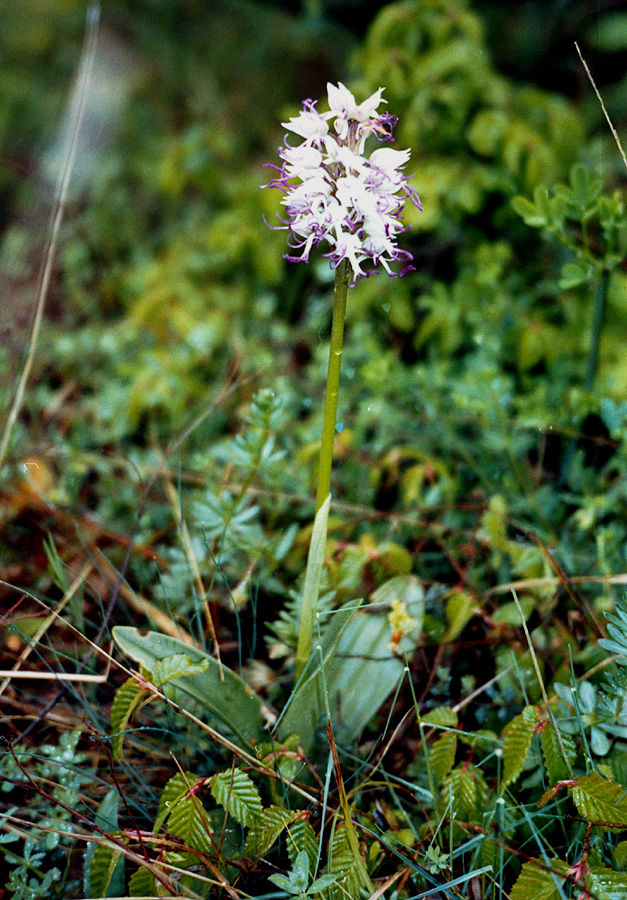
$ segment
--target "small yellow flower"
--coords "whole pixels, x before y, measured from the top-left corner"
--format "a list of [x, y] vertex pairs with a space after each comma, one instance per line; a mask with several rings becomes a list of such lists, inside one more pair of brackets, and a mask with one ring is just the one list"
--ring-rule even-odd
[[393, 599], [390, 604], [391, 608], [387, 618], [392, 632], [392, 636], [389, 647], [393, 652], [397, 652], [401, 641], [403, 637], [413, 632], [419, 624], [408, 612], [407, 605], [402, 601], [397, 599]]

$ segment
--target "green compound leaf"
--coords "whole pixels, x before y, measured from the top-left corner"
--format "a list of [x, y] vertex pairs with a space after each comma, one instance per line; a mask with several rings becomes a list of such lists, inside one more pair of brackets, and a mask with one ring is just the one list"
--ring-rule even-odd
[[562, 883], [563, 878], [568, 872], [568, 865], [559, 859], [550, 860], [550, 865], [556, 872], [548, 871], [542, 860], [536, 859], [525, 863], [510, 893], [510, 900], [561, 900], [562, 896], [558, 886]]
[[217, 802], [242, 825], [247, 826], [258, 827], [262, 821], [262, 806], [260, 797], [256, 787], [248, 775], [237, 768], [231, 771], [219, 773], [211, 778], [211, 793]]
[[114, 758], [121, 759], [123, 755], [123, 745], [125, 734], [129, 721], [142, 704], [143, 700], [149, 696], [149, 692], [134, 678], [129, 678], [116, 692], [111, 711], [112, 750]]
[[504, 789], [517, 779], [524, 767], [525, 762], [533, 737], [537, 722], [536, 707], [528, 706], [505, 727], [503, 734], [504, 738], [503, 753], [504, 768], [502, 785]]
[[523, 219], [528, 226], [540, 228], [545, 226], [548, 222], [547, 217], [528, 199], [522, 196], [515, 196], [511, 202], [514, 209]]
[[569, 785], [570, 795], [578, 811], [588, 822], [602, 824], [606, 829], [621, 830], [627, 827], [627, 792], [625, 788], [604, 778], [596, 772], [576, 779], [576, 783]]

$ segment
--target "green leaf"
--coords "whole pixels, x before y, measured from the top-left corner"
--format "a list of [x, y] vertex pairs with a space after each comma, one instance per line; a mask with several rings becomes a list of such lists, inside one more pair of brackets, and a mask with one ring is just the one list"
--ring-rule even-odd
[[578, 286], [589, 281], [594, 275], [594, 268], [592, 264], [582, 260], [578, 261], [568, 262], [563, 265], [561, 269], [561, 276], [558, 283], [562, 289], [567, 290]]
[[[84, 876], [85, 892], [88, 897], [113, 896], [120, 896], [124, 894], [125, 880], [125, 859], [121, 853], [110, 872], [107, 863], [105, 872], [105, 859], [99, 858], [94, 864], [94, 858], [100, 849], [107, 849], [102, 844], [88, 843], [85, 854], [84, 867]], [[116, 833], [118, 829], [118, 810], [120, 797], [117, 790], [111, 788], [99, 804], [94, 820], [96, 825], [111, 834]], [[113, 855], [114, 849], [110, 848]]]
[[293, 865], [300, 851], [305, 850], [309, 858], [310, 866], [310, 870], [314, 872], [318, 856], [318, 840], [314, 831], [307, 818], [301, 815], [287, 826], [287, 847], [289, 858]]
[[510, 900], [561, 900], [562, 895], [558, 887], [568, 871], [568, 865], [560, 860], [551, 860], [549, 864], [561, 874], [557, 875], [546, 869], [542, 860], [530, 860], [524, 864], [518, 877], [510, 892]]
[[250, 751], [253, 745], [263, 738], [264, 734], [260, 699], [239, 676], [202, 651], [191, 647], [176, 639], [152, 631], [142, 635], [135, 627], [119, 626], [113, 629], [114, 638], [119, 647], [132, 658], [153, 672], [160, 661], [180, 655], [190, 661], [189, 665], [202, 667], [199, 671], [176, 677], [164, 687], [164, 693], [183, 705], [185, 700], [181, 693], [194, 699], [208, 714], [221, 722], [241, 747]]
[[160, 687], [167, 683], [183, 676], [192, 675], [206, 671], [209, 665], [207, 659], [194, 661], [188, 654], [176, 654], [171, 656], [163, 658], [157, 662], [152, 670], [152, 678], [155, 684]]
[[592, 896], [606, 897], [610, 900], [627, 900], [627, 874], [608, 869], [603, 867], [591, 866], [587, 879], [587, 886]]
[[213, 776], [210, 781], [212, 795], [219, 804], [242, 825], [255, 827], [260, 825], [262, 820], [262, 806], [259, 794], [253, 782], [247, 774], [236, 768]]
[[504, 766], [503, 772], [502, 787], [505, 788], [515, 781], [522, 772], [534, 733], [537, 722], [536, 707], [528, 706], [504, 728], [503, 758]]
[[116, 691], [111, 710], [112, 751], [114, 758], [121, 759], [123, 755], [123, 745], [126, 729], [131, 718], [141, 705], [143, 700], [151, 694], [134, 678], [130, 678]]
[[157, 883], [153, 874], [145, 868], [142, 867], [135, 871], [129, 880], [129, 896], [134, 897], [141, 898], [158, 896], [157, 892]]
[[168, 781], [161, 795], [157, 817], [154, 828], [155, 832], [165, 825], [168, 831], [177, 836], [191, 848], [204, 852], [211, 850], [213, 845], [211, 840], [208, 814], [194, 790], [200, 779], [193, 774], [179, 772]]
[[480, 771], [473, 764], [460, 764], [442, 780], [438, 810], [441, 816], [446, 815], [464, 821], [478, 821], [484, 813], [488, 793], [485, 781]]
[[627, 791], [621, 786], [602, 777], [595, 772], [589, 775], [578, 778], [575, 785], [569, 785], [569, 792], [578, 811], [588, 822], [601, 824], [607, 829], [622, 829], [627, 827]]
[[449, 773], [454, 764], [457, 746], [457, 737], [454, 732], [447, 732], [437, 739], [431, 747], [429, 753], [429, 762], [435, 778], [438, 783]]
[[476, 598], [464, 591], [457, 591], [449, 597], [446, 606], [447, 629], [443, 639], [447, 642], [453, 642], [461, 633], [470, 620], [479, 609]]
[[262, 810], [260, 824], [251, 828], [247, 835], [242, 856], [258, 859], [262, 858], [274, 844], [279, 836], [294, 819], [299, 811], [291, 811], [279, 806], [274, 805]]
[[307, 893], [311, 895], [319, 893], [337, 882], [339, 876], [331, 874], [324, 874], [315, 880], [312, 884]]
[[331, 499], [329, 494], [316, 514], [313, 527], [305, 577], [301, 618], [296, 655], [296, 669], [297, 679], [302, 674], [309, 660], [312, 650], [315, 620], [315, 615], [317, 610], [326, 545], [329, 508]]
[[[553, 785], [565, 778], [570, 774], [565, 762], [556, 734], [552, 725], [547, 725], [541, 731], [541, 744], [542, 752], [547, 771], [549, 783]], [[576, 746], [572, 736], [560, 731], [562, 744], [570, 763], [573, 764], [576, 756]]]
[[105, 844], [98, 844], [95, 848], [89, 866], [90, 898], [119, 897], [124, 891], [124, 856], [122, 850]]
[[548, 224], [548, 220], [529, 199], [522, 196], [515, 196], [511, 201], [513, 208], [523, 219], [528, 226], [537, 228], [544, 227]]
[[328, 874], [336, 876], [337, 880], [331, 890], [334, 900], [359, 897], [361, 893], [362, 881], [360, 867], [353, 854], [344, 824], [336, 825], [329, 848], [328, 865], [329, 870]]
[[291, 879], [283, 874], [278, 873], [270, 876], [268, 880], [284, 891], [288, 894], [292, 894], [294, 893]]
[[422, 722], [426, 725], [445, 726], [443, 727], [455, 728], [458, 724], [458, 718], [457, 714], [451, 707], [445, 706], [441, 706], [435, 708], [422, 717]]

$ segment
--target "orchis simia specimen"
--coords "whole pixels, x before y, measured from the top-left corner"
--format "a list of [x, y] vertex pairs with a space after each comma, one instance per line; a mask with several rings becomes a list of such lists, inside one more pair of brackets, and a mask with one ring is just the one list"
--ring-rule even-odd
[[[308, 561], [296, 658], [296, 673], [299, 678], [309, 659], [326, 541], [332, 462], [347, 293], [348, 286], [382, 266], [390, 276], [401, 275], [412, 269], [411, 254], [397, 246], [396, 237], [406, 229], [401, 218], [405, 199], [409, 198], [420, 210], [420, 202], [403, 173], [411, 151], [380, 147], [367, 155], [364, 148], [370, 134], [380, 142], [391, 141], [396, 118], [386, 112], [377, 112], [382, 100], [383, 87], [358, 106], [351, 91], [341, 84], [328, 86], [329, 112], [317, 112], [315, 101], [305, 100], [302, 113], [282, 125], [302, 140], [295, 148], [286, 141], [279, 153], [282, 163], [278, 175], [265, 186], [282, 189], [287, 217], [278, 228], [288, 231], [288, 245], [293, 252], [285, 254], [289, 261], [308, 261], [312, 246], [326, 241], [330, 249], [326, 254], [335, 273], [333, 316], [318, 481], [316, 515]], [[396, 262], [401, 262], [401, 270], [395, 273], [390, 266]]]

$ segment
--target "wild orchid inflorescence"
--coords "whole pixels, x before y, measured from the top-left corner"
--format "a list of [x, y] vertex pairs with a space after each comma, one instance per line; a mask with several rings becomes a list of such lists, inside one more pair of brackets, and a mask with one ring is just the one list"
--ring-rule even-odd
[[[332, 249], [326, 255], [334, 269], [346, 258], [352, 268], [352, 285], [361, 276], [367, 276], [380, 265], [391, 275], [401, 275], [412, 269], [411, 254], [397, 246], [396, 237], [406, 229], [401, 220], [405, 199], [409, 198], [421, 210], [420, 200], [403, 173], [411, 151], [386, 148], [375, 149], [368, 158], [365, 152], [366, 139], [372, 134], [380, 141], [390, 141], [397, 119], [390, 114], [376, 112], [382, 101], [383, 87], [358, 106], [354, 95], [340, 82], [337, 86], [327, 84], [330, 111], [322, 114], [316, 110], [316, 101], [305, 100], [302, 113], [282, 125], [304, 140], [294, 148], [285, 139], [285, 146], [279, 149], [282, 167], [273, 166], [281, 173], [266, 186], [280, 188], [285, 194], [283, 201], [288, 217], [279, 228], [289, 230], [288, 244], [292, 250], [301, 249], [300, 255], [285, 254], [289, 261], [308, 261], [311, 248], [326, 240]], [[392, 272], [390, 264], [399, 260], [405, 263], [400, 272]], [[372, 260], [373, 267], [364, 271], [362, 262]], [[328, 124], [333, 119], [333, 131]]]

